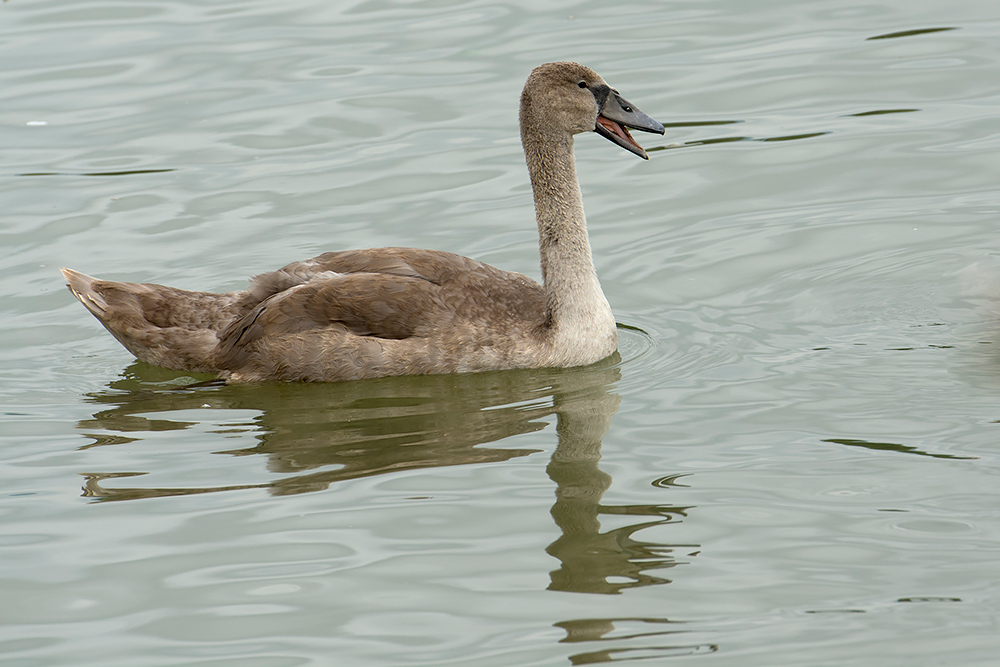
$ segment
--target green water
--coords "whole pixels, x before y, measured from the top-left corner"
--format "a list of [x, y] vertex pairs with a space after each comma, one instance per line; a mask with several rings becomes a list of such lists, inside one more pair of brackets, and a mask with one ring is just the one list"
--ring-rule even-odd
[[[993, 665], [1000, 650], [1000, 406], [1000, 192], [997, 181], [1000, 140], [1000, 11], [990, 2], [707, 2], [633, 3], [339, 2], [11, 0], [0, 5], [0, 588], [0, 664], [21, 666], [566, 665], [625, 662], [773, 667]], [[591, 368], [315, 385], [220, 386], [136, 363], [62, 287], [59, 265], [104, 277], [218, 291], [241, 288], [250, 276], [330, 249], [391, 245], [440, 248], [538, 277], [531, 197], [516, 130], [516, 98], [532, 66], [559, 58], [587, 63], [668, 129], [666, 137], [638, 136], [652, 157], [647, 163], [593, 135], [577, 138], [577, 157], [599, 275], [622, 328], [620, 356]]]

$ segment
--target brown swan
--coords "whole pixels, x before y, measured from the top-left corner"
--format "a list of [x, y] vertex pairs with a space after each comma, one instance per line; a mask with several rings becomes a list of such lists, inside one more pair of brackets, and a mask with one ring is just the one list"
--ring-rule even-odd
[[617, 343], [616, 323], [595, 272], [573, 154], [574, 134], [593, 131], [643, 158], [648, 157], [626, 128], [664, 134], [663, 126], [631, 105], [591, 69], [569, 61], [539, 65], [529, 76], [520, 99], [520, 131], [534, 196], [543, 283], [448, 252], [403, 248], [386, 248], [332, 252], [254, 277], [248, 290], [222, 294], [186, 291], [159, 285], [103, 281], [66, 268], [62, 271], [74, 296], [135, 356], [146, 363], [173, 369], [217, 373], [231, 381], [335, 381], [397, 375], [457, 373], [532, 367], [564, 367], [591, 364], [614, 353]]

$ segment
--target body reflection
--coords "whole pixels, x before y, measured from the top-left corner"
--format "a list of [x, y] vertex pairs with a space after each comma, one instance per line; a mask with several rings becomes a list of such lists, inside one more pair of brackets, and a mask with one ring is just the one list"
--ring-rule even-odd
[[460, 375], [412, 376], [327, 384], [258, 384], [254, 385], [194, 384], [188, 375], [135, 363], [107, 390], [87, 396], [103, 408], [77, 426], [95, 441], [84, 448], [130, 444], [147, 432], [190, 429], [197, 423], [190, 418], [190, 410], [245, 410], [257, 413], [248, 423], [226, 426], [235, 433], [253, 433], [254, 446], [215, 452], [232, 456], [263, 455], [276, 479], [264, 483], [185, 488], [143, 488], [104, 484], [104, 480], [144, 475], [136, 472], [87, 472], [84, 495], [103, 501], [172, 496], [261, 487], [278, 496], [326, 489], [334, 482], [406, 470], [504, 461], [539, 450], [489, 447], [483, 445], [545, 428], [551, 415], [559, 413], [562, 405], [597, 413], [605, 431], [621, 397], [608, 392], [620, 378], [617, 354], [600, 365], [571, 369], [539, 369]]
[[[100, 502], [196, 494], [243, 489], [264, 489], [276, 496], [323, 490], [340, 481], [407, 470], [505, 461], [539, 450], [490, 447], [484, 445], [547, 427], [549, 416], [556, 415], [558, 443], [546, 471], [556, 484], [556, 501], [550, 512], [563, 534], [546, 549], [561, 565], [551, 573], [550, 590], [608, 594], [632, 587], [669, 583], [669, 579], [652, 573], [679, 565], [673, 552], [686, 546], [639, 541], [633, 535], [644, 528], [679, 522], [690, 508], [664, 505], [604, 505], [600, 502], [612, 479], [598, 467], [602, 442], [622, 398], [611, 390], [621, 376], [617, 354], [599, 365], [569, 369], [538, 369], [464, 375], [404, 377], [331, 384], [263, 384], [255, 385], [193, 384], [189, 376], [136, 363], [106, 390], [87, 397], [102, 408], [78, 426], [95, 441], [83, 447], [128, 446], [146, 432], [189, 429], [202, 422], [191, 418], [194, 410], [248, 410], [256, 415], [245, 423], [229, 423], [212, 434], [252, 434], [254, 445], [214, 452], [231, 456], [263, 455], [274, 479], [261, 483], [169, 488], [122, 486], [126, 479], [133, 483], [145, 472], [116, 471], [85, 473], [84, 495]], [[636, 522], [601, 533], [600, 515], [637, 516]], [[654, 481], [657, 486], [674, 486], [674, 477]]]

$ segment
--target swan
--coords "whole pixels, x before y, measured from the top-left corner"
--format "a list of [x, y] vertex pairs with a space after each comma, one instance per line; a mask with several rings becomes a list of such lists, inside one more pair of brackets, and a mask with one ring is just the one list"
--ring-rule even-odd
[[595, 71], [574, 62], [557, 62], [541, 65], [532, 71], [521, 93], [519, 117], [521, 138], [531, 182], [539, 236], [542, 286], [525, 276], [447, 252], [406, 248], [384, 248], [330, 252], [253, 277], [247, 290], [222, 294], [187, 291], [166, 286], [100, 280], [70, 269], [61, 269], [71, 292], [125, 348], [143, 362], [171, 369], [215, 373], [230, 382], [285, 381], [339, 381], [398, 375], [463, 373], [520, 368], [581, 366], [609, 357], [617, 348], [616, 323], [594, 269], [573, 152], [574, 135], [593, 131], [646, 160], [648, 156], [627, 128], [662, 134], [665, 127], [630, 104]]

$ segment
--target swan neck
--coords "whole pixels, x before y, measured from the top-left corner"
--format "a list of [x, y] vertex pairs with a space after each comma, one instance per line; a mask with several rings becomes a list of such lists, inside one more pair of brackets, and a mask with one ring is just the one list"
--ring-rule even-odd
[[533, 194], [539, 237], [542, 275], [547, 288], [554, 273], [568, 264], [580, 270], [593, 272], [593, 264], [581, 194], [575, 168], [572, 136], [568, 135], [561, 141], [535, 142], [533, 137], [525, 137], [526, 153]]
[[575, 167], [572, 134], [553, 133], [551, 137], [529, 128], [522, 135], [532, 186], [538, 229], [542, 278], [547, 298], [547, 323], [554, 329], [614, 329], [614, 319], [595, 272], [580, 189]]

